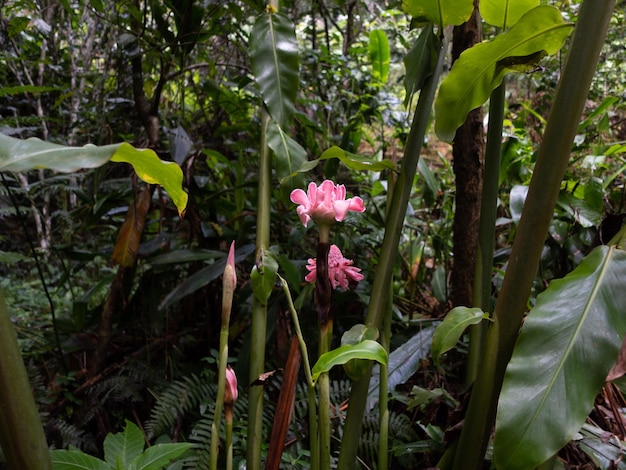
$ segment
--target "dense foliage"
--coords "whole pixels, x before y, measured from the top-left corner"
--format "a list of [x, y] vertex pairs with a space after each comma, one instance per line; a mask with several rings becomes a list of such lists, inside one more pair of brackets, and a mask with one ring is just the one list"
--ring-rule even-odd
[[[76, 146], [130, 142], [137, 148], [152, 148], [161, 159], [179, 164], [190, 201], [183, 216], [165, 189], [142, 182], [131, 168], [119, 163], [68, 174], [43, 169], [1, 173], [0, 286], [4, 291], [50, 446], [59, 450], [71, 446], [101, 458], [106, 454], [105, 436], [121, 431], [127, 420], [139, 425], [151, 443], [190, 442], [190, 448], [174, 468], [208, 468], [215, 405], [222, 306], [222, 280], [228, 247], [235, 240], [237, 281], [229, 330], [229, 361], [239, 377], [240, 396], [234, 407], [233, 444], [235, 466], [246, 461], [249, 388], [262, 386], [263, 459], [267, 454], [293, 329], [286, 293], [272, 281], [267, 301], [266, 360], [261, 385], [248, 383], [255, 290], [249, 274], [263, 262], [256, 256], [261, 146], [283, 140], [295, 162], [314, 162], [301, 174], [277, 165], [272, 174], [269, 252], [288, 283], [309, 350], [316, 352], [319, 340], [314, 287], [304, 280], [308, 258], [316, 258], [317, 232], [301, 223], [289, 195], [292, 189], [328, 179], [345, 185], [350, 195], [362, 197], [367, 210], [333, 226], [333, 241], [364, 275], [357, 287], [333, 292], [333, 308], [336, 313], [332, 346], [339, 346], [342, 334], [365, 321], [385, 231], [385, 223], [417, 100], [407, 57], [424, 29], [396, 2], [290, 1], [281, 6], [280, 20], [294, 25], [298, 43], [295, 106], [266, 131], [267, 102], [254, 58], [256, 19], [267, 11], [259, 2], [239, 1], [148, 0], [143, 2], [11, 0], [0, 11], [0, 131], [5, 135]], [[458, 430], [468, 391], [464, 378], [469, 337], [454, 341], [442, 362], [427, 356], [433, 329], [451, 308], [450, 273], [455, 267], [452, 231], [455, 206], [455, 180], [450, 147], [430, 127], [414, 181], [393, 269], [389, 371], [389, 468], [434, 468]], [[596, 245], [607, 244], [621, 228], [624, 210], [624, 135], [623, 71], [624, 9], [618, 6], [613, 16], [545, 241], [528, 306], [549, 304], [550, 295], [536, 299], [551, 283], [573, 271]], [[498, 194], [490, 305], [494, 306], [506, 272], [549, 111], [570, 43], [564, 38], [536, 68], [512, 64], [524, 71], [508, 77]], [[562, 463], [576, 465], [586, 461], [607, 469], [623, 450], [594, 447], [604, 429], [624, 445], [619, 388], [608, 384], [578, 441], [561, 450]], [[300, 379], [281, 463], [282, 468], [310, 468], [307, 389]], [[330, 371], [332, 461], [335, 466], [344, 429], [351, 382], [340, 367]], [[357, 457], [365, 469], [378, 466], [379, 409], [366, 406]], [[566, 21], [576, 21], [581, 2], [555, 2]], [[381, 42], [388, 41], [388, 60], [381, 60]], [[485, 37], [496, 37], [496, 28], [485, 23]]]

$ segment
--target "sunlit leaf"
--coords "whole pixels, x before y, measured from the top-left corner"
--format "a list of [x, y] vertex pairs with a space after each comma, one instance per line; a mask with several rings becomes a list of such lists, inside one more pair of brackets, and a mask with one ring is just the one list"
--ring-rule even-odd
[[54, 470], [111, 470], [111, 467], [101, 460], [77, 450], [52, 450], [50, 453]]
[[468, 20], [473, 10], [473, 0], [403, 0], [402, 5], [404, 10], [412, 16], [416, 21], [423, 22], [430, 22], [441, 27], [453, 25], [460, 25]]
[[322, 354], [312, 369], [312, 376], [313, 380], [317, 380], [322, 373], [329, 372], [335, 366], [344, 364], [353, 359], [361, 359], [372, 360], [382, 364], [386, 364], [388, 359], [387, 353], [383, 347], [378, 342], [371, 340], [365, 340], [356, 344], [347, 344], [326, 353]]
[[143, 453], [145, 442], [143, 434], [137, 425], [127, 420], [123, 431], [115, 434], [108, 434], [104, 441], [103, 446], [105, 461], [114, 468], [119, 461], [125, 468], [134, 460]]
[[448, 351], [454, 348], [463, 333], [470, 325], [474, 325], [480, 323], [485, 317], [484, 312], [478, 308], [461, 307], [454, 307], [446, 316], [443, 321], [437, 328], [433, 337], [432, 346], [432, 353], [433, 359], [436, 364], [440, 363], [441, 356]]
[[183, 214], [187, 204], [188, 196], [182, 187], [183, 177], [182, 171], [176, 163], [162, 161], [151, 149], [136, 149], [129, 144], [125, 143], [102, 146], [96, 146], [89, 144], [82, 147], [69, 147], [42, 141], [36, 138], [31, 138], [24, 140], [16, 139], [0, 133], [0, 171], [12, 171], [17, 172], [44, 168], [67, 173], [89, 168], [95, 168], [103, 165], [109, 161], [130, 163], [134, 168], [138, 176], [147, 183], [161, 185], [168, 193], [178, 208], [179, 213]]
[[345, 151], [337, 146], [332, 146], [323, 152], [319, 159], [320, 160], [324, 160], [332, 158], [337, 158], [347, 167], [354, 170], [378, 171], [389, 170], [395, 170], [396, 166], [392, 161], [384, 159], [382, 160], [375, 160], [371, 157], [362, 156]]
[[552, 281], [548, 289], [538, 296], [535, 306], [527, 316], [507, 369], [498, 407], [494, 448], [497, 467], [504, 469], [532, 469], [548, 459], [566, 444], [581, 427], [594, 404], [594, 399], [604, 385], [608, 372], [616, 361], [626, 330], [626, 297], [623, 292], [626, 275], [626, 252], [608, 246], [600, 246], [593, 250], [574, 271], [561, 280]]
[[164, 468], [170, 461], [180, 456], [191, 447], [191, 443], [182, 442], [180, 443], [169, 443], [157, 444], [146, 449], [145, 452], [134, 461], [134, 468], [138, 470], [147, 470]]
[[487, 23], [502, 29], [508, 28], [512, 26], [527, 12], [540, 4], [540, 0], [481, 0], [479, 3], [479, 9], [482, 19]]
[[436, 132], [442, 140], [451, 141], [454, 137], [456, 130], [464, 121], [468, 112], [484, 104], [494, 89], [499, 86], [506, 74], [511, 71], [528, 71], [534, 68], [545, 55], [554, 54], [560, 49], [574, 25], [565, 23], [558, 9], [547, 5], [542, 5], [529, 11], [508, 31], [499, 35], [492, 41], [480, 43], [465, 51], [454, 64], [450, 72], [441, 85], [435, 105], [436, 119]]
[[271, 116], [284, 128], [288, 127], [295, 110], [295, 102], [299, 81], [299, 69], [298, 44], [293, 23], [281, 13], [266, 11], [257, 19], [250, 34], [249, 51], [251, 66], [262, 97]]
[[390, 48], [387, 36], [383, 30], [375, 29], [370, 31], [369, 40], [369, 56], [372, 66], [372, 74], [374, 79], [378, 82], [383, 84], [387, 82], [389, 73], [390, 59]]

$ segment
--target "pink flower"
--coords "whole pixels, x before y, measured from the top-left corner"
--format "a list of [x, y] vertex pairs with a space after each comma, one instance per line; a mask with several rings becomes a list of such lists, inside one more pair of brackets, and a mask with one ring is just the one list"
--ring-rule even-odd
[[[352, 280], [355, 283], [365, 278], [360, 272], [360, 268], [352, 266], [353, 262], [352, 260], [344, 258], [339, 248], [334, 244], [329, 247], [328, 264], [328, 272], [331, 283], [333, 289], [336, 289], [338, 286], [345, 290], [347, 290]], [[306, 267], [309, 272], [305, 277], [306, 282], [315, 282], [317, 266], [316, 259], [310, 258]]]
[[318, 224], [329, 225], [335, 221], [342, 221], [345, 217], [348, 211], [364, 212], [365, 208], [361, 197], [354, 197], [346, 199], [346, 190], [344, 185], [336, 185], [330, 180], [326, 180], [318, 186], [313, 181], [309, 185], [306, 193], [301, 189], [296, 189], [291, 192], [290, 198], [293, 203], [298, 204], [297, 212], [305, 228], [311, 219]]

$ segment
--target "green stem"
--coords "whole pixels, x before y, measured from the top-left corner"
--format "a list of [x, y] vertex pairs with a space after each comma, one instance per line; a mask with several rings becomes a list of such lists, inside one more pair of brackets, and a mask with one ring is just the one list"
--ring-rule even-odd
[[318, 435], [317, 408], [316, 400], [315, 385], [313, 381], [307, 347], [301, 330], [298, 315], [294, 305], [288, 285], [285, 279], [278, 275], [280, 281], [287, 300], [297, 338], [299, 343], [303, 364], [305, 376], [308, 387], [309, 428], [310, 448], [311, 459], [310, 470], [319, 470], [319, 461], [320, 455]]
[[[504, 79], [502, 84], [493, 91], [490, 98], [489, 117], [483, 179], [477, 260], [474, 279], [473, 303], [485, 312], [491, 311], [491, 278], [492, 274], [494, 246], [500, 167], [506, 86]], [[483, 322], [470, 328], [470, 338], [466, 381], [468, 385], [475, 380], [481, 358], [484, 345], [487, 322]]]
[[[388, 469], [388, 445], [389, 423], [388, 394], [388, 363], [380, 364], [379, 401], [379, 436], [378, 469]], [[391, 316], [385, 315], [383, 322], [383, 330], [381, 340], [382, 345], [389, 355], [390, 349], [391, 327]], [[390, 286], [390, 292], [387, 297], [389, 311], [391, 311], [392, 305], [392, 301], [391, 284]]]
[[[420, 94], [411, 129], [406, 143], [402, 168], [395, 183], [386, 222], [385, 233], [371, 293], [366, 325], [380, 328], [384, 315], [391, 315], [386, 298], [389, 291], [401, 232], [425, 134], [430, 120], [433, 102], [449, 41], [449, 35], [447, 31], [438, 54], [438, 60], [434, 71], [426, 81]], [[372, 366], [370, 363], [362, 379], [353, 383], [339, 459], [339, 469], [351, 469], [355, 466], [358, 445], [360, 438], [363, 415], [366, 402]]]
[[495, 309], [495, 321], [488, 334], [485, 353], [470, 400], [453, 467], [459, 470], [481, 469], [496, 413], [497, 402], [506, 368], [512, 353], [539, 263], [544, 243], [564, 174], [569, 162], [571, 148], [577, 129], [615, 4], [615, 0], [583, 0], [568, 57], [547, 124], [513, 246], [508, 267]]
[[52, 470], [52, 465], [38, 410], [35, 402], [14, 329], [7, 308], [2, 290], [0, 290], [0, 443], [9, 468], [20, 469], [31, 469]]
[[[269, 247], [272, 181], [271, 176], [271, 157], [266, 138], [267, 128], [270, 118], [269, 114], [263, 108], [261, 117], [262, 123], [259, 171], [257, 220], [256, 241], [256, 259]], [[262, 430], [263, 399], [263, 387], [253, 386], [249, 388], [248, 400], [247, 465], [248, 470], [260, 470], [261, 466]], [[252, 308], [249, 383], [253, 383], [264, 372], [267, 316], [267, 305], [259, 301], [255, 296]]]
[[220, 347], [218, 369], [218, 378], [217, 393], [215, 407], [214, 419], [212, 424], [211, 437], [210, 466], [210, 470], [217, 470], [217, 466], [219, 450], [219, 431], [224, 401], [224, 394], [226, 382], [225, 378], [226, 372], [226, 366], [228, 359], [228, 346], [229, 324], [222, 322], [220, 333]]

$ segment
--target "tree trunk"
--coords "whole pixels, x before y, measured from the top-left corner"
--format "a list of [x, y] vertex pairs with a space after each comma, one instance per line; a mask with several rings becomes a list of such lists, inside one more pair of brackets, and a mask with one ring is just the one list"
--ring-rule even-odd
[[[478, 234], [482, 186], [482, 170], [484, 154], [483, 108], [477, 108], [469, 113], [463, 126], [458, 129], [454, 140], [453, 153], [453, 168], [456, 180], [456, 207], [453, 224], [454, 265], [451, 275], [451, 298], [453, 305], [471, 306], [474, 274], [477, 252]], [[457, 59], [464, 50], [481, 41], [482, 37], [480, 18], [478, 11], [478, 0], [475, 0], [475, 10], [469, 21], [462, 25], [454, 28], [452, 53], [453, 61]]]

